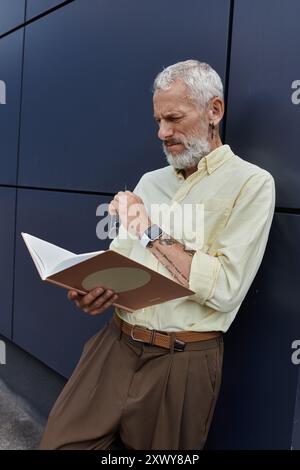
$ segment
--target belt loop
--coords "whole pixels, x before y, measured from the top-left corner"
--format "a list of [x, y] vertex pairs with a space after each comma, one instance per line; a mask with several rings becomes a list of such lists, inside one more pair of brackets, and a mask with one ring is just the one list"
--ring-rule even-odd
[[176, 337], [176, 333], [174, 332], [172, 332], [169, 334], [170, 338], [170, 353], [172, 354], [174, 353], [174, 349]]
[[156, 330], [152, 329], [154, 330], [151, 330], [151, 337], [149, 341], [151, 346], [153, 346], [155, 340], [156, 334]]

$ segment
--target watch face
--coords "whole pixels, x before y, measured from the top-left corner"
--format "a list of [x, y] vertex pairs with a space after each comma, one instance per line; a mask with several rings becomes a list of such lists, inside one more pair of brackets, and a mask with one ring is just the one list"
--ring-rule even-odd
[[162, 230], [158, 225], [154, 224], [147, 229], [146, 233], [149, 238], [149, 239], [154, 240], [158, 238], [161, 235], [162, 231]]

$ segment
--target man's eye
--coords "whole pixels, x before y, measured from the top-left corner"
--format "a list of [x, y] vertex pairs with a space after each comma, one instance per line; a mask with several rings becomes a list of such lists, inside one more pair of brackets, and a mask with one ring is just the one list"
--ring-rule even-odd
[[[178, 122], [183, 118], [181, 117], [169, 117], [165, 119], [166, 121], [173, 122]], [[159, 126], [161, 122], [161, 120], [159, 119], [155, 119], [155, 121]]]

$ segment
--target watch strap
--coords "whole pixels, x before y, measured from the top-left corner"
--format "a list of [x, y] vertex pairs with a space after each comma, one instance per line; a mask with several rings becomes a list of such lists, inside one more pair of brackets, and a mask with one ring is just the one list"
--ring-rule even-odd
[[[140, 239], [140, 242], [142, 246], [146, 248], [149, 243], [149, 242], [153, 241], [157, 239], [161, 236], [163, 232], [161, 228], [158, 225], [154, 224], [150, 226], [143, 232], [143, 233]], [[154, 228], [157, 233], [156, 235], [152, 235], [152, 232]], [[151, 234], [149, 238], [149, 236], [148, 233]]]

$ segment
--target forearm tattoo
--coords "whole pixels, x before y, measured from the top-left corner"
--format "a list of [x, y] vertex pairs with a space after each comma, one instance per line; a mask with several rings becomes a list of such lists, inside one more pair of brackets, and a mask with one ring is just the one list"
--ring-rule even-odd
[[[182, 256], [183, 252], [187, 254], [192, 258], [195, 254], [195, 250], [187, 249], [184, 244], [164, 233], [161, 238], [149, 243], [147, 247], [151, 249], [151, 251], [154, 255], [161, 263], [172, 275], [176, 281], [188, 287], [189, 283], [189, 275], [183, 272], [174, 262], [163, 250], [160, 246], [175, 246], [179, 251], [179, 256]], [[172, 249], [173, 257], [175, 252]]]

